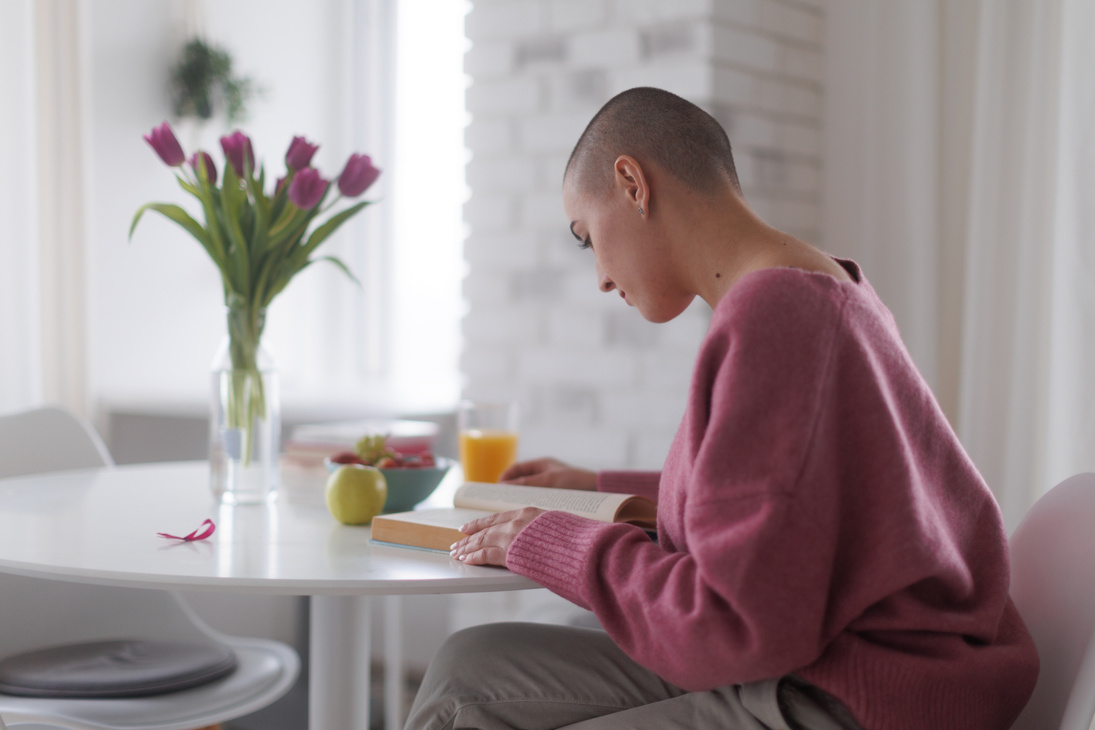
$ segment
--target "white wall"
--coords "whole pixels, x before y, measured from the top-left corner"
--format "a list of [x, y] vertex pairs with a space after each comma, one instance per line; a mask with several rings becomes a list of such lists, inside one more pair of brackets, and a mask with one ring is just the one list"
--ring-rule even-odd
[[0, 100], [0, 139], [6, 140], [0, 147], [0, 195], [0, 275], [0, 383], [0, 412], [31, 407], [41, 395], [37, 330], [39, 314], [34, 295], [38, 276], [37, 233], [35, 130], [33, 122], [34, 86], [33, 4], [31, 0], [6, 0], [0, 8]]

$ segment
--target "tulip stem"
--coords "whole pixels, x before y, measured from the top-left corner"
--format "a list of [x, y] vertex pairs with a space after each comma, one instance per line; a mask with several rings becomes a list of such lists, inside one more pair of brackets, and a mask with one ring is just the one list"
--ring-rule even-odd
[[258, 352], [266, 312], [245, 306], [228, 307], [229, 352], [231, 368], [230, 385], [225, 406], [227, 427], [240, 431], [242, 439], [241, 463], [245, 467], [250, 465], [255, 421], [266, 418], [266, 406], [263, 379], [258, 363]]
[[325, 213], [334, 207], [343, 197], [340, 191], [334, 199], [323, 208], [320, 212], [320, 214]]

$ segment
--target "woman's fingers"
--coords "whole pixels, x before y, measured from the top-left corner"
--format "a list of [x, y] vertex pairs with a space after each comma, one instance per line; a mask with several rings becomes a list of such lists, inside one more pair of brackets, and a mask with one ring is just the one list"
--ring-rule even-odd
[[596, 473], [592, 471], [573, 467], [556, 459], [547, 457], [514, 464], [501, 475], [500, 481], [518, 485], [547, 487], [596, 491]]
[[459, 528], [461, 532], [467, 535], [472, 535], [500, 522], [509, 519], [510, 512], [503, 512], [501, 513], [494, 513], [490, 515], [470, 521]]
[[500, 481], [509, 481], [541, 473], [553, 467], [563, 466], [555, 459], [547, 457], [514, 463], [504, 471], [500, 478]]
[[490, 565], [505, 566], [506, 549], [496, 546], [488, 546], [484, 548], [466, 553], [456, 558], [467, 565]]
[[505, 566], [505, 558], [509, 547], [521, 531], [544, 510], [528, 507], [518, 510], [495, 514], [469, 522], [460, 529], [469, 536], [451, 545], [450, 554], [453, 558], [469, 564], [483, 565], [487, 564]]

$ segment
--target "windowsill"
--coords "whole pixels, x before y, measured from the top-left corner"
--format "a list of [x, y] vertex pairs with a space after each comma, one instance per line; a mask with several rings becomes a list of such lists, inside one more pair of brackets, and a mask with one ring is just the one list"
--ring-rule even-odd
[[[282, 421], [298, 423], [345, 420], [360, 418], [409, 418], [455, 412], [457, 399], [440, 393], [379, 382], [372, 385], [332, 392], [291, 390], [283, 387], [280, 396]], [[160, 393], [129, 393], [117, 395], [105, 394], [98, 399], [97, 411], [104, 416], [119, 412], [144, 415], [208, 418], [210, 393], [195, 393], [164, 394]]]

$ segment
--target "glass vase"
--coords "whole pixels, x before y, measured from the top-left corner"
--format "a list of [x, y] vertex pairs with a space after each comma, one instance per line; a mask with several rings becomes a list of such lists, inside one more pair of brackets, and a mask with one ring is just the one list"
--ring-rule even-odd
[[211, 486], [214, 496], [225, 505], [264, 504], [276, 497], [278, 478], [278, 455], [280, 447], [280, 409], [277, 374], [271, 359], [260, 345], [265, 312], [230, 307], [228, 313], [228, 332], [213, 362], [211, 376], [210, 446], [209, 451]]

